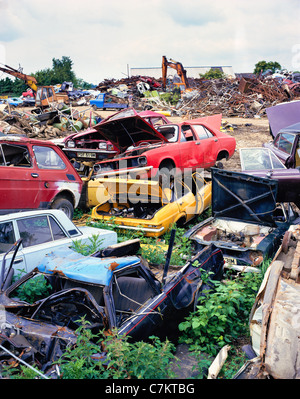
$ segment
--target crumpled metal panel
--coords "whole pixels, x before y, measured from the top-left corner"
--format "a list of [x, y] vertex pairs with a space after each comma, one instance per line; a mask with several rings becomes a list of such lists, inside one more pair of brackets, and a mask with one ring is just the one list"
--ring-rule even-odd
[[299, 358], [300, 348], [299, 334], [300, 328], [300, 286], [291, 279], [287, 280], [280, 278], [270, 320], [265, 358], [266, 371], [270, 373], [274, 378], [287, 379], [291, 379], [300, 378], [300, 356]]

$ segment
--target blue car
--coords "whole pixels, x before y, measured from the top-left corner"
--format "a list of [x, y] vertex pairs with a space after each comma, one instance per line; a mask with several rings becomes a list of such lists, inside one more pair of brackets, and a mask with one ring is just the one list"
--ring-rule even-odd
[[[168, 262], [166, 262], [161, 282], [141, 258], [135, 255], [139, 248], [140, 240], [132, 240], [126, 243], [113, 245], [90, 256], [84, 256], [68, 248], [56, 250], [46, 256], [39, 266], [6, 289], [1, 289], [3, 285], [0, 280], [0, 305], [5, 309], [6, 322], [15, 330], [18, 337], [1, 335], [0, 340], [1, 345], [13, 345], [22, 339], [22, 351], [26, 346], [28, 358], [32, 354], [31, 359], [37, 358], [40, 364], [50, 366], [65, 350], [68, 344], [76, 344], [76, 332], [84, 316], [93, 334], [103, 330], [110, 332], [117, 328], [119, 335], [128, 336], [132, 341], [146, 340], [152, 335], [171, 338], [179, 334], [178, 325], [193, 309], [199, 295], [203, 295], [208, 286], [201, 281], [202, 269], [211, 272], [212, 279], [222, 280], [224, 260], [221, 251], [213, 246], [206, 248], [176, 273], [167, 274]], [[30, 290], [27, 284], [40, 287], [38, 298], [23, 298]], [[6, 275], [1, 273], [4, 280]], [[16, 352], [20, 349], [16, 346]]]
[[12, 97], [7, 99], [7, 103], [12, 106], [15, 106], [16, 107], [22, 104], [23, 104], [23, 100], [17, 97]]

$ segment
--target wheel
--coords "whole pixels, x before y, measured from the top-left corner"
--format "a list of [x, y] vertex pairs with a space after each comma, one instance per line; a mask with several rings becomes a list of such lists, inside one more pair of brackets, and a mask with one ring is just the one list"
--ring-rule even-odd
[[57, 209], [61, 210], [68, 216], [70, 220], [72, 220], [74, 212], [74, 208], [72, 203], [68, 200], [64, 198], [57, 198], [52, 204], [51, 208], [53, 209]]

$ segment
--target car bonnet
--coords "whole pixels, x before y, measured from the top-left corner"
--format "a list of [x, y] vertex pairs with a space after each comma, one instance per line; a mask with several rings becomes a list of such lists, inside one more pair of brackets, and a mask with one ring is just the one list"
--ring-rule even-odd
[[220, 217], [224, 217], [241, 221], [245, 221], [254, 222], [266, 225], [274, 226], [273, 213], [276, 207], [276, 202], [278, 186], [278, 182], [275, 180], [247, 175], [243, 173], [212, 168], [212, 213], [215, 218]]
[[94, 284], [105, 286], [109, 285], [113, 275], [113, 272], [124, 268], [134, 266], [140, 263], [140, 259], [138, 257], [134, 256], [103, 258], [99, 258], [91, 256], [85, 256], [68, 248], [62, 248], [51, 252], [45, 256], [41, 264], [37, 266], [38, 271], [42, 273], [58, 274], [77, 281]]
[[138, 115], [136, 111], [132, 109], [121, 111], [102, 121], [93, 127], [104, 137], [104, 139], [109, 141], [113, 144], [123, 153], [129, 146], [134, 145], [139, 142], [158, 141], [168, 142], [166, 138], [161, 134], [151, 125]]

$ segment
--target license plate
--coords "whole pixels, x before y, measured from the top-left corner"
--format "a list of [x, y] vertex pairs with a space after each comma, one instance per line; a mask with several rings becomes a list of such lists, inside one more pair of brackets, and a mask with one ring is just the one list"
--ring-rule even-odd
[[86, 152], [81, 152], [83, 153], [78, 153], [78, 157], [91, 158], [96, 158], [96, 153], [90, 152], [92, 153]]

